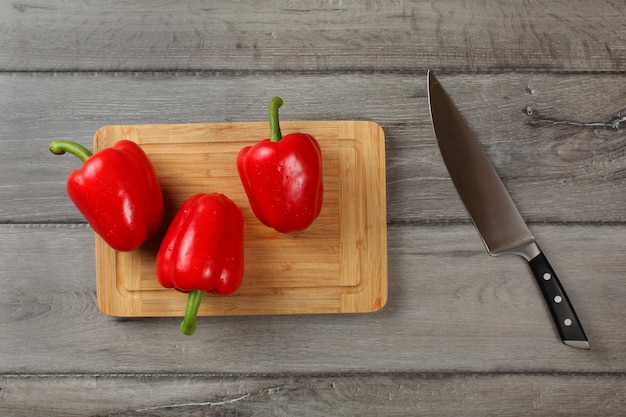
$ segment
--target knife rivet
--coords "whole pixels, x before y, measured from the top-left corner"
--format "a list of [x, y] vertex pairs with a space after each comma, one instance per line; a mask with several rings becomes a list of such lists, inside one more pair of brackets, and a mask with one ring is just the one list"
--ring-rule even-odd
[[543, 274], [543, 279], [547, 281], [551, 279], [551, 274], [546, 272], [546, 273]]
[[572, 320], [570, 319], [565, 319], [564, 321], [564, 325], [569, 327], [570, 326], [572, 325]]
[[554, 302], [557, 303], [561, 303], [562, 301], [562, 297], [558, 295], [554, 297]]

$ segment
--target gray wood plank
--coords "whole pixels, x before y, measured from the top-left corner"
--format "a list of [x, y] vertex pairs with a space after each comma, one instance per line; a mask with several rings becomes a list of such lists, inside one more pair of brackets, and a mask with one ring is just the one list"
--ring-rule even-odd
[[[451, 184], [437, 148], [429, 116], [424, 74], [410, 75], [397, 74], [257, 75], [232, 76], [178, 73], [97, 74], [75, 73], [71, 74], [0, 74], [0, 141], [3, 151], [0, 155], [0, 222], [82, 222], [82, 218], [65, 195], [65, 181], [70, 171], [78, 166], [78, 160], [69, 156], [53, 156], [47, 148], [50, 141], [61, 138], [73, 139], [91, 148], [93, 133], [103, 125], [265, 120], [270, 96], [277, 94], [286, 100], [281, 112], [283, 120], [372, 120], [382, 125], [386, 133], [388, 217], [393, 222], [469, 222]], [[622, 192], [626, 177], [626, 118], [626, 83], [623, 75], [507, 74], [440, 75], [440, 78], [473, 128], [526, 218], [533, 222], [624, 222], [626, 195]]]
[[0, 412], [7, 416], [57, 415], [66, 417], [95, 415], [122, 416], [197, 416], [201, 415], [256, 416], [444, 416], [474, 415], [489, 416], [621, 416], [626, 405], [626, 380], [623, 375], [567, 374], [461, 374], [406, 374], [249, 376], [225, 375], [62, 375], [0, 376], [1, 401]]
[[590, 338], [593, 351], [570, 348], [560, 342], [533, 278], [522, 260], [515, 257], [491, 258], [486, 254], [472, 225], [389, 227], [389, 302], [382, 311], [371, 314], [201, 318], [198, 331], [192, 338], [179, 334], [179, 318], [116, 319], [103, 315], [97, 308], [95, 291], [93, 233], [84, 225], [0, 225], [0, 335], [0, 374], [111, 373], [203, 373], [360, 372], [626, 372], [626, 334], [620, 330], [624, 319], [623, 301], [626, 296], [624, 226], [537, 226], [532, 228], [563, 281]]
[[394, 70], [432, 67], [461, 70], [518, 70], [623, 71], [626, 60], [626, 33], [622, 16], [626, 13], [626, 5], [619, 1], [528, 1], [521, 3], [466, 2], [458, 0], [431, 1], [348, 1], [321, 3], [316, 1], [236, 2], [172, 1], [155, 3], [150, 1], [117, 1], [98, 2], [68, 1], [43, 3], [33, 0], [0, 3], [0, 69], [6, 71], [41, 70], [265, 70]]

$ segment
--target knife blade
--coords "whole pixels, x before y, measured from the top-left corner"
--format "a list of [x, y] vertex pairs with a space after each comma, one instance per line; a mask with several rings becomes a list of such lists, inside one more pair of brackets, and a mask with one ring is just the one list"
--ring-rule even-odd
[[428, 92], [431, 118], [438, 144], [445, 164], [455, 187], [473, 222], [480, 234], [489, 254], [496, 256], [506, 254], [514, 254], [523, 257], [528, 263], [552, 316], [558, 332], [564, 344], [581, 349], [590, 349], [589, 342], [571, 303], [554, 270], [534, 238], [497, 173], [461, 114], [439, 82], [432, 71], [428, 71]]

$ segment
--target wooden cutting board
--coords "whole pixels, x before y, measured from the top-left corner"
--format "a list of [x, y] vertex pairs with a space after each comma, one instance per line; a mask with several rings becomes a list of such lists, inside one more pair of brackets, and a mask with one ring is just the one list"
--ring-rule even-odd
[[228, 195], [240, 208], [244, 218], [245, 250], [244, 280], [238, 291], [230, 296], [204, 295], [199, 316], [373, 312], [382, 308], [387, 301], [387, 247], [384, 133], [377, 123], [361, 121], [286, 121], [280, 123], [283, 135], [298, 131], [312, 134], [320, 143], [323, 155], [324, 200], [321, 214], [310, 228], [300, 233], [283, 235], [261, 224], [253, 214], [237, 173], [236, 158], [240, 149], [269, 137], [268, 122], [155, 125], [106, 126], [95, 132], [94, 147], [96, 151], [112, 146], [118, 140], [129, 139], [139, 144], [152, 161], [162, 186], [166, 210], [164, 226], [157, 236], [137, 250], [128, 253], [116, 252], [96, 235], [96, 273], [98, 306], [105, 314], [122, 317], [183, 316], [187, 295], [171, 289], [162, 288], [156, 279], [155, 260], [160, 240], [177, 209], [192, 194], [218, 192]]

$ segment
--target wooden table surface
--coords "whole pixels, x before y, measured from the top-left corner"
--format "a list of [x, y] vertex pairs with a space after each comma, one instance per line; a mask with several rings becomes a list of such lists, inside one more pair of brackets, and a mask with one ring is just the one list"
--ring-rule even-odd
[[[414, 416], [556, 416], [623, 415], [626, 408], [626, 55], [626, 4], [622, 1], [376, 1], [139, 1], [19, 0], [0, 4], [0, 416], [202, 416]], [[100, 313], [96, 300], [94, 234], [64, 193], [67, 174], [78, 165], [75, 158], [50, 155], [48, 144], [54, 139], [71, 139], [91, 148], [94, 132], [104, 125], [263, 121], [272, 95], [283, 97], [282, 120], [369, 120], [380, 124], [385, 131], [389, 298], [381, 312], [362, 314], [205, 317], [197, 334], [189, 338], [178, 333], [179, 318], [115, 319]], [[433, 69], [470, 124], [566, 287], [589, 337], [591, 352], [562, 345], [535, 282], [522, 258], [488, 256], [449, 179], [434, 138], [426, 95], [426, 70]]]

